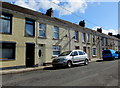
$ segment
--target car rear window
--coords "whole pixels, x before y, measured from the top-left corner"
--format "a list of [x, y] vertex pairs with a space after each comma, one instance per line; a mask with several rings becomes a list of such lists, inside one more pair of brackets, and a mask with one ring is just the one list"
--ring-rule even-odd
[[106, 50], [102, 52], [104, 53], [102, 54], [108, 54], [112, 53], [108, 50]]

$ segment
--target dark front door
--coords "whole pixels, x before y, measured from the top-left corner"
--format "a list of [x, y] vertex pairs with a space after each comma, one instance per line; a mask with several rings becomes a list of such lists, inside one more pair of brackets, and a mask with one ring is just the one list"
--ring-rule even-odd
[[29, 43], [27, 43], [26, 46], [26, 67], [34, 67], [34, 56], [35, 48], [35, 44]]

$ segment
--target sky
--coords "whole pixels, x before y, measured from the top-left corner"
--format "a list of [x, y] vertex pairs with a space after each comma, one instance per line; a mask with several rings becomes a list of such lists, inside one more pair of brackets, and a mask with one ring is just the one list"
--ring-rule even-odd
[[45, 13], [47, 9], [52, 8], [53, 8], [54, 12], [54, 17], [60, 18], [61, 19], [66, 20], [70, 22], [78, 24], [81, 20], [85, 20], [86, 26], [86, 27], [91, 29], [96, 30], [101, 27], [103, 29], [103, 33], [109, 34], [108, 33], [108, 32], [112, 32], [114, 34], [118, 34], [118, 1], [120, 0], [1, 0], [4, 1], [9, 2], [13, 4], [14, 4], [27, 8], [43, 13]]

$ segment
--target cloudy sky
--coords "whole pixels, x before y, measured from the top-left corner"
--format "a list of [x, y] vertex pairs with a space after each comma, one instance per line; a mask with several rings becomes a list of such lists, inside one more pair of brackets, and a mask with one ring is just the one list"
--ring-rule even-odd
[[86, 24], [86, 28], [87, 27], [91, 29], [95, 30], [100, 27], [102, 27], [104, 33], [108, 34], [108, 32], [112, 32], [113, 34], [117, 34], [118, 32], [118, 1], [120, 0], [1, 0], [4, 1], [9, 2], [13, 4], [14, 4], [27, 8], [43, 13], [45, 13], [47, 9], [51, 8], [51, 6], [54, 10], [54, 16], [61, 19], [69, 21], [73, 23], [74, 23], [78, 24], [80, 20], [85, 20]]

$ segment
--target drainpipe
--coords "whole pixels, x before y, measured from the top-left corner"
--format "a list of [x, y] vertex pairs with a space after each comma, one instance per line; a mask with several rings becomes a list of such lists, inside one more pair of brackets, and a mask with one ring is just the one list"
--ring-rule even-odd
[[71, 41], [70, 40], [71, 38], [70, 31], [70, 27], [68, 30], [68, 34], [69, 40], [67, 41], [70, 41], [69, 43], [69, 52], [71, 49]]

